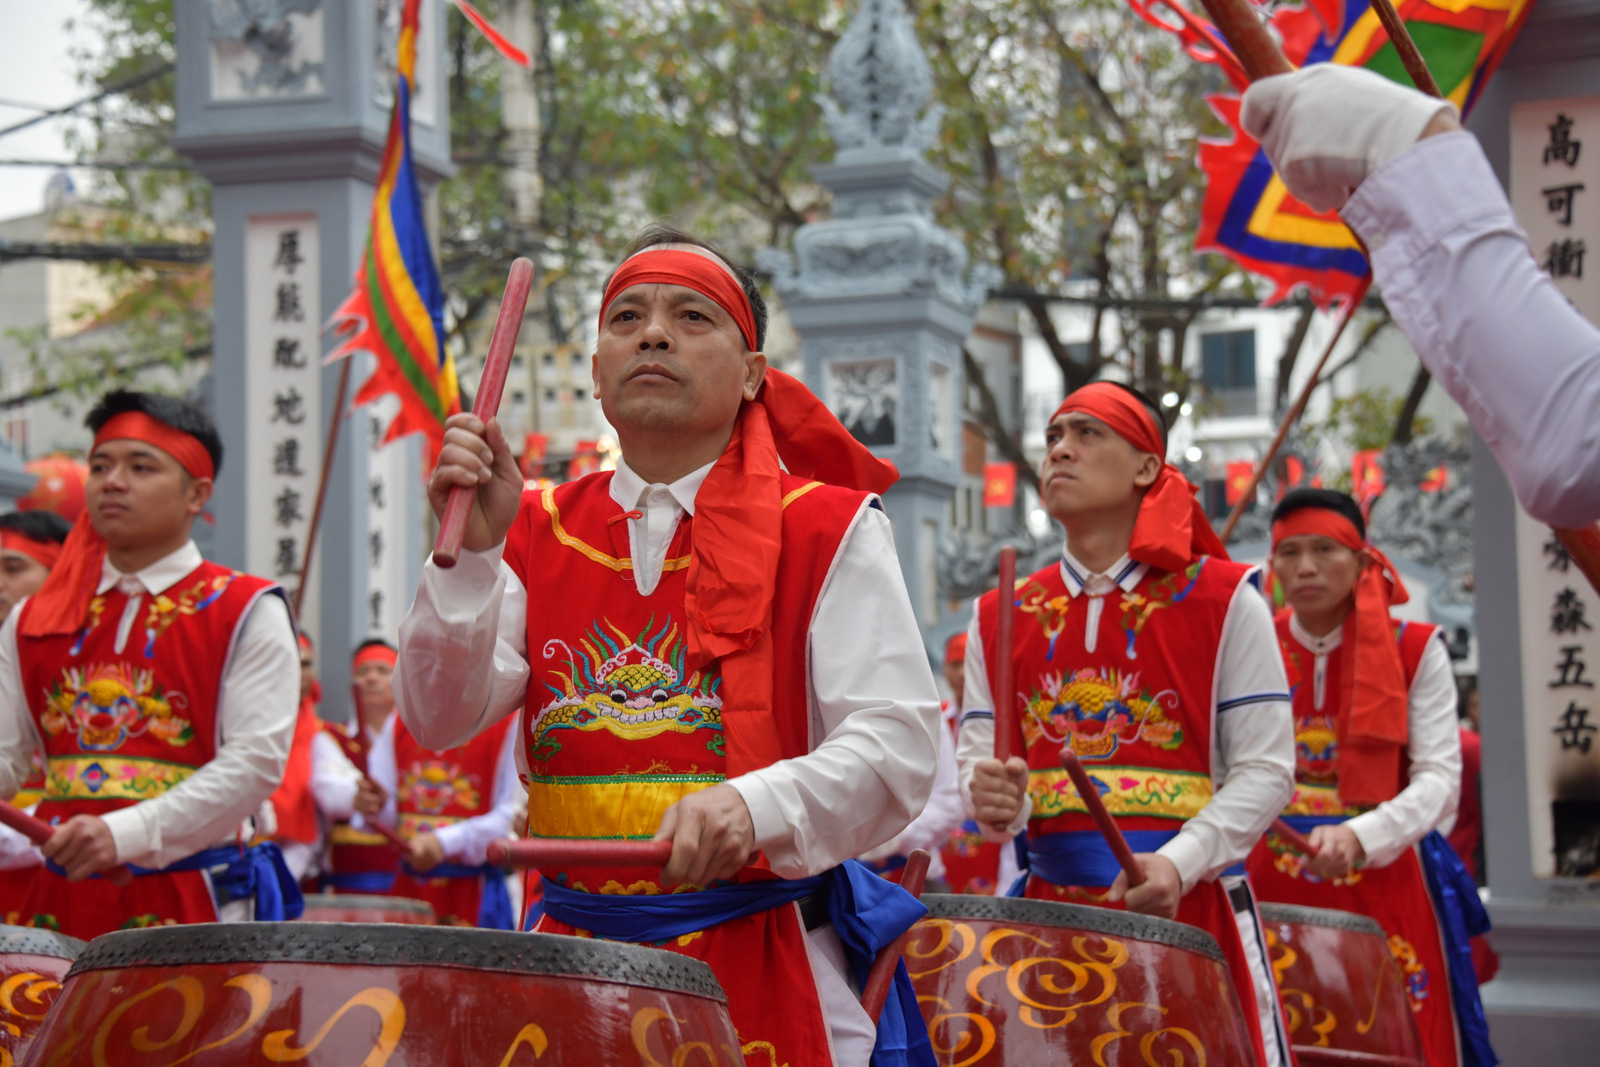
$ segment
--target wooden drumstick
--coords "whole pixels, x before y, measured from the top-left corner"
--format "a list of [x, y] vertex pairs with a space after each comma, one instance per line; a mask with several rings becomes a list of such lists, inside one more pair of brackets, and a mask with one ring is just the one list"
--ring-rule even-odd
[[1291, 826], [1283, 818], [1277, 818], [1271, 825], [1271, 830], [1286, 842], [1294, 850], [1310, 858], [1318, 857], [1320, 851], [1310, 840]]
[[[37, 846], [42, 846], [54, 836], [56, 828], [8, 802], [0, 801], [0, 822], [21, 834]], [[120, 887], [129, 886], [133, 877], [132, 871], [125, 865], [118, 865], [99, 873], [108, 881]]]
[[498, 840], [488, 845], [487, 860], [497, 866], [530, 867], [542, 869], [575, 866], [603, 866], [664, 867], [671, 857], [673, 841], [624, 841], [577, 839], [521, 839], [517, 840]]
[[1008, 544], [1000, 550], [997, 588], [996, 651], [994, 707], [994, 756], [1003, 764], [1014, 755], [1018, 730], [1014, 689], [1014, 667], [1012, 652], [1014, 645], [1016, 548]]
[[[908, 929], [893, 942], [879, 951], [863, 989], [861, 1004], [875, 1024], [879, 1020], [906, 944], [913, 932]], [[925, 886], [926, 876], [931, 859], [930, 853], [918, 848], [910, 854], [900, 882], [901, 887], [919, 899]]]
[[1291, 73], [1293, 69], [1264, 21], [1265, 13], [1248, 0], [1201, 0], [1208, 14], [1252, 81], [1275, 75]]
[[1146, 876], [1112, 817], [1102, 801], [1096, 788], [1069, 744], [1063, 746], [1060, 752], [1061, 763], [1074, 784], [1088, 811], [1127, 877], [1129, 889], [1139, 886], [1146, 882]]
[[376, 817], [363, 820], [366, 828], [384, 838], [393, 846], [403, 853], [409, 853], [411, 845], [409, 840], [402, 835], [396, 830], [378, 821]]
[[[499, 408], [534, 276], [534, 266], [528, 258], [519, 257], [512, 263], [491, 339], [472, 412], [486, 423], [495, 416]], [[459, 557], [467, 521], [476, 491], [475, 487], [455, 486], [450, 492], [441, 521], [432, 559], [439, 568], [453, 568]]]

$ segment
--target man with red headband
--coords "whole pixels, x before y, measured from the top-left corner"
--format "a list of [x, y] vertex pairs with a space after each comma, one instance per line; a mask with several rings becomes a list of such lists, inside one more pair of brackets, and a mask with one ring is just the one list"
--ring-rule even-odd
[[[1028, 830], [1030, 873], [1018, 889], [1031, 898], [1119, 907], [1187, 922], [1209, 931], [1222, 947], [1264, 1064], [1288, 1062], [1257, 915], [1240, 864], [1292, 790], [1292, 738], [1287, 687], [1257, 569], [1230, 562], [1184, 477], [1165, 461], [1165, 432], [1155, 405], [1135, 389], [1100, 381], [1069, 394], [1046, 427], [1048, 450], [1041, 469], [1041, 499], [1066, 532], [1062, 561], [1020, 580], [1011, 604], [1001, 605], [992, 591], [978, 600], [968, 642], [960, 752], [962, 784], [974, 816], [996, 840]], [[1132, 889], [1059, 763], [1064, 744], [1075, 751], [1126, 835], [1148, 880]], [[994, 758], [993, 666], [1000, 609], [1014, 610], [1014, 693], [998, 695], [1016, 708], [1015, 756], [1004, 764]]]
[[[94, 434], [86, 505], [46, 583], [0, 627], [0, 796], [13, 794], [28, 774], [30, 753], [42, 746], [49, 774], [37, 816], [58, 826], [23, 909], [31, 922], [85, 938], [128, 926], [238, 918], [274, 919], [299, 914], [299, 891], [271, 842], [247, 848], [253, 815], [283, 777], [294, 726], [298, 691], [295, 637], [287, 602], [275, 584], [205, 562], [188, 534], [209, 500], [222, 449], [214, 427], [200, 410], [176, 398], [119, 391], [106, 395], [85, 420]], [[121, 863], [134, 869], [132, 883], [122, 888], [96, 875]]]
[[1276, 623], [1293, 690], [1296, 789], [1283, 817], [1318, 849], [1316, 857], [1301, 856], [1271, 832], [1250, 856], [1250, 878], [1263, 899], [1364, 913], [1382, 925], [1402, 970], [1430, 1066], [1493, 1064], [1468, 941], [1488, 926], [1472, 879], [1439, 830], [1452, 824], [1459, 796], [1461, 765], [1454, 678], [1442, 633], [1435, 625], [1391, 620], [1390, 606], [1407, 601], [1406, 591], [1391, 563], [1365, 540], [1365, 522], [1353, 498], [1327, 489], [1291, 490], [1273, 511], [1271, 566], [1289, 604]]
[[0, 621], [4, 620], [17, 603], [39, 591], [59, 557], [71, 526], [66, 520], [49, 511], [23, 511], [0, 515]]
[[329, 846], [322, 883], [330, 891], [356, 893], [386, 893], [392, 890], [402, 856], [386, 837], [365, 825], [367, 816], [376, 817], [392, 795], [392, 784], [386, 788], [372, 776], [372, 757], [381, 737], [390, 729], [394, 718], [393, 674], [398, 652], [382, 638], [368, 638], [359, 644], [352, 655], [351, 668], [352, 714], [343, 722], [323, 722], [323, 734], [334, 742], [360, 775], [367, 801], [354, 818], [348, 813], [334, 822], [328, 836]]
[[518, 749], [527, 771], [530, 836], [672, 841], [665, 869], [592, 865], [544, 871], [544, 914], [536, 928], [648, 943], [706, 960], [722, 982], [749, 1063], [858, 1064], [889, 1053], [901, 1063], [932, 1064], [932, 1051], [904, 971], [876, 1028], [855, 999], [873, 954], [924, 912], [902, 889], [847, 860], [896, 836], [925, 806], [937, 768], [938, 697], [878, 494], [896, 479], [893, 466], [872, 456], [802, 384], [764, 365], [765, 305], [754, 282], [708, 245], [665, 226], [643, 232], [606, 286], [593, 365], [596, 392], [623, 448], [617, 469], [523, 497], [521, 472], [496, 423], [454, 416], [429, 491], [437, 512], [455, 485], [477, 489], [459, 564], [446, 572], [429, 563], [401, 634], [400, 715], [422, 745], [451, 747], [525, 707]]

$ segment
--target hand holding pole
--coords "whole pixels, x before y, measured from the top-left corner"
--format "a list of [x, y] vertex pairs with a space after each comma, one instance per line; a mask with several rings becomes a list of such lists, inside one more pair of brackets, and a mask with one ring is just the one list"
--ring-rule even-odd
[[1016, 548], [1007, 544], [1000, 550], [997, 589], [996, 665], [994, 669], [995, 691], [992, 695], [994, 718], [994, 756], [1003, 764], [1014, 755], [1018, 733], [1012, 651], [1014, 647]]
[[1106, 808], [1093, 782], [1068, 744], [1063, 746], [1060, 752], [1061, 761], [1091, 816], [1127, 877], [1129, 889], [1142, 885], [1146, 880], [1146, 876], [1112, 817]]
[[[878, 1021], [887, 999], [898, 965], [911, 934], [909, 928], [893, 942], [881, 949], [875, 959], [862, 993], [861, 1003], [875, 1025]], [[899, 885], [913, 896], [920, 898], [924, 889], [926, 876], [932, 858], [926, 850], [918, 849], [911, 852]]]
[[1287, 843], [1294, 850], [1309, 858], [1316, 858], [1319, 854], [1320, 850], [1282, 818], [1277, 818], [1271, 825], [1271, 830]]
[[[472, 412], [486, 423], [497, 415], [533, 280], [534, 270], [532, 261], [519, 256], [512, 264], [491, 338]], [[457, 485], [451, 489], [441, 521], [432, 559], [437, 566], [447, 569], [453, 567], [459, 557], [468, 517], [474, 500], [475, 488]]]
[[[8, 802], [0, 801], [0, 823], [18, 832], [37, 846], [42, 846], [54, 836], [56, 828]], [[118, 865], [99, 873], [109, 882], [123, 888], [132, 882], [133, 872], [125, 865]]]

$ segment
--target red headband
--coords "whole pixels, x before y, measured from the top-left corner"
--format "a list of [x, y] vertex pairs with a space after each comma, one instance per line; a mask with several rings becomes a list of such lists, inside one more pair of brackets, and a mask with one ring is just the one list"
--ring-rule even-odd
[[0, 529], [0, 549], [17, 552], [33, 559], [48, 569], [55, 567], [64, 547], [60, 542], [35, 540], [20, 531], [12, 529]]
[[755, 315], [747, 295], [729, 271], [712, 258], [695, 252], [677, 250], [651, 249], [630, 257], [614, 273], [603, 297], [599, 329], [604, 330], [607, 311], [618, 295], [632, 286], [651, 283], [673, 284], [689, 288], [711, 299], [730, 315], [741, 331], [748, 351], [758, 351]]
[[96, 435], [91, 453], [109, 440], [129, 439], [151, 444], [172, 456], [193, 478], [215, 478], [215, 468], [211, 455], [198, 439], [142, 412], [130, 411], [117, 414], [106, 421]]
[[382, 663], [392, 668], [397, 662], [397, 651], [385, 645], [372, 645], [358, 651], [352, 659], [352, 668], [357, 668], [367, 663], [375, 662]]
[[1363, 539], [1354, 524], [1346, 517], [1338, 512], [1318, 507], [1304, 507], [1293, 512], [1272, 524], [1271, 532], [1273, 548], [1288, 537], [1310, 535], [1326, 537], [1354, 551], [1360, 552], [1365, 546]]
[[951, 637], [946, 644], [944, 658], [945, 664], [964, 660], [968, 641], [968, 633], [960, 632]]
[[1162, 470], [1143, 498], [1129, 549], [1131, 558], [1168, 571], [1181, 571], [1200, 555], [1228, 559], [1226, 549], [1211, 527], [1192, 485], [1177, 469], [1164, 462], [1164, 445], [1152, 414], [1130, 392], [1110, 382], [1095, 382], [1074, 391], [1061, 404], [1050, 421], [1068, 413], [1082, 413], [1097, 419], [1139, 451], [1153, 454], [1163, 459]]

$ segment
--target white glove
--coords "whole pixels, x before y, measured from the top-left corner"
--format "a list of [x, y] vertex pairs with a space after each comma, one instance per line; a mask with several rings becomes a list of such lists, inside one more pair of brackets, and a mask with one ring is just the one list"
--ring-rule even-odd
[[1365, 69], [1320, 62], [1290, 74], [1268, 77], [1252, 84], [1243, 96], [1242, 121], [1243, 129], [1260, 143], [1292, 194], [1317, 211], [1340, 209], [1369, 174], [1414, 143], [1441, 111], [1456, 115], [1455, 107]]

